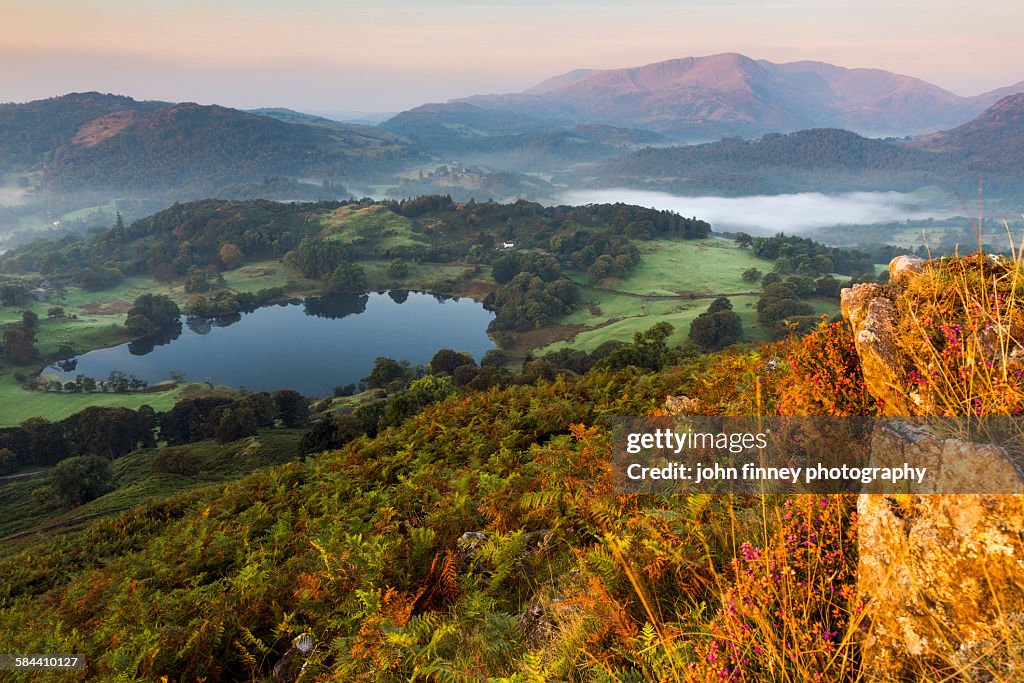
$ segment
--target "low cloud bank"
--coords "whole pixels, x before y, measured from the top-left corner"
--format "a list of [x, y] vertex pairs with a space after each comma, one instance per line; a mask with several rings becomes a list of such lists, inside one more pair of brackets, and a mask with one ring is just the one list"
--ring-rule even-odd
[[558, 197], [560, 203], [574, 205], [594, 203], [623, 203], [674, 211], [686, 217], [695, 217], [709, 222], [715, 231], [745, 231], [758, 234], [795, 233], [841, 225], [864, 224], [946, 217], [950, 212], [921, 207], [919, 198], [900, 192], [858, 192], [829, 195], [818, 193], [804, 193], [772, 196], [720, 197], [715, 196], [685, 197], [658, 192], [623, 189], [569, 190]]

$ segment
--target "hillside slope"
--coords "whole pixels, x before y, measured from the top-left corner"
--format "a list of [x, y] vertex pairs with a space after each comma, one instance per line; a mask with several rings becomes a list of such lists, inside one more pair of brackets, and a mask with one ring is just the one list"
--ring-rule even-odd
[[[297, 462], [255, 473], [238, 483], [169, 498], [55, 537], [26, 538], [0, 548], [0, 635], [23, 652], [75, 652], [87, 658], [87, 679], [263, 680], [306, 663], [305, 677], [328, 680], [628, 680], [707, 681], [824, 680], [854, 683], [871, 675], [867, 653], [878, 602], [858, 592], [859, 540], [856, 496], [622, 495], [611, 484], [611, 418], [633, 414], [874, 416], [887, 407], [867, 387], [860, 346], [845, 323], [823, 323], [806, 337], [755, 349], [741, 348], [663, 368], [651, 339], [636, 338], [630, 366], [457, 394], [377, 434]], [[965, 373], [995, 321], [1016, 335], [1024, 319], [1014, 288], [1022, 263], [976, 256], [893, 270], [893, 284], [858, 289], [892, 296], [900, 321], [886, 328], [921, 359], [945, 358], [936, 381], [907, 374], [904, 399], [926, 386], [930, 401], [945, 395], [954, 413], [1017, 414], [1024, 403], [1019, 356], [1001, 354], [982, 380], [1008, 376], [997, 394]], [[904, 655], [902, 680], [934, 680], [942, 674], [1013, 682], [1022, 629], [1011, 622], [982, 657], [960, 661], [961, 644], [950, 630], [924, 658]], [[893, 521], [894, 529], [920, 520], [909, 495], [873, 497], [906, 519]], [[1006, 556], [1014, 540], [993, 541], [971, 562]], [[1002, 304], [983, 304], [990, 278]], [[973, 333], [966, 341], [951, 336], [947, 323]], [[292, 645], [309, 642], [301, 656]], [[973, 574], [970, 588], [985, 585]]]
[[232, 183], [259, 182], [269, 176], [343, 178], [392, 170], [421, 157], [397, 137], [375, 128], [295, 118], [291, 122], [223, 107], [192, 104], [141, 103], [128, 98], [86, 92], [31, 103], [0, 105], [0, 168], [44, 168], [44, 187], [65, 192], [101, 192], [158, 193], [171, 190], [201, 193]]

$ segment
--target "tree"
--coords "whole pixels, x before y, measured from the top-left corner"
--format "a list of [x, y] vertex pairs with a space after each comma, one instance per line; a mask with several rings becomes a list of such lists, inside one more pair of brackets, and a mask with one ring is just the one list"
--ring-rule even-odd
[[839, 298], [841, 292], [842, 286], [841, 282], [829, 274], [817, 280], [814, 292], [820, 296], [831, 298]]
[[741, 248], [745, 248], [750, 247], [753, 242], [753, 238], [749, 234], [745, 233], [739, 233], [735, 239], [735, 243]]
[[39, 319], [37, 314], [31, 310], [25, 310], [22, 314], [22, 326], [26, 331], [35, 332], [38, 328], [38, 323]]
[[741, 276], [744, 281], [752, 283], [756, 282], [760, 280], [762, 276], [762, 271], [755, 267], [751, 267], [744, 270]]
[[83, 504], [113, 490], [113, 478], [108, 459], [101, 456], [87, 455], [68, 458], [57, 463], [51, 471], [51, 484], [62, 504], [71, 507]]
[[197, 266], [191, 266], [189, 269], [185, 279], [184, 288], [187, 293], [200, 293], [210, 291], [211, 286], [204, 269]]
[[688, 336], [691, 341], [705, 351], [717, 351], [737, 342], [742, 334], [742, 322], [740, 318], [732, 309], [731, 302], [725, 297], [720, 297], [711, 304], [706, 312], [701, 314], [692, 322]]
[[385, 357], [377, 357], [370, 374], [362, 379], [368, 388], [385, 388], [395, 380], [404, 380], [406, 373], [406, 368], [396, 360]]
[[256, 415], [248, 408], [240, 406], [233, 406], [221, 410], [220, 419], [214, 430], [214, 436], [219, 443], [225, 443], [258, 434], [259, 426]]
[[407, 277], [409, 273], [409, 268], [406, 262], [402, 259], [393, 259], [386, 269], [389, 276], [398, 279], [403, 279]]
[[140, 337], [149, 336], [177, 322], [180, 316], [180, 311], [176, 303], [165, 295], [143, 294], [135, 300], [133, 307], [129, 310], [125, 325], [129, 332]]
[[14, 452], [6, 448], [0, 448], [0, 475], [9, 475], [18, 469], [18, 459]]
[[220, 248], [218, 252], [218, 256], [220, 260], [228, 270], [236, 268], [244, 262], [245, 257], [241, 249], [235, 243], [225, 243]]
[[345, 397], [355, 395], [357, 388], [354, 382], [346, 385], [339, 385], [334, 387], [332, 392], [335, 397]]
[[5, 306], [19, 306], [28, 303], [30, 297], [28, 291], [18, 282], [9, 283], [11, 282], [0, 285], [0, 305]]
[[343, 262], [333, 271], [327, 279], [328, 286], [333, 291], [361, 292], [366, 290], [367, 286], [367, 277], [365, 271], [360, 265], [353, 263]]
[[643, 332], [634, 333], [633, 343], [616, 348], [609, 353], [598, 363], [598, 367], [613, 370], [623, 369], [631, 366], [655, 372], [678, 359], [678, 353], [669, 347], [667, 340], [675, 329], [670, 323], [660, 322]]
[[199, 473], [201, 469], [200, 464], [187, 448], [178, 446], [159, 449], [150, 462], [151, 471], [155, 474], [172, 474], [186, 476], [193, 476]]
[[309, 420], [309, 404], [306, 398], [296, 391], [287, 389], [278, 391], [272, 395], [275, 403], [278, 415], [285, 427], [300, 427], [306, 425]]
[[430, 373], [435, 375], [442, 374], [452, 375], [457, 367], [464, 366], [476, 367], [476, 362], [468, 353], [462, 352], [457, 352], [451, 349], [440, 349], [432, 358], [429, 364], [429, 369]]
[[482, 357], [480, 364], [483, 367], [491, 366], [492, 367], [499, 367], [503, 365], [507, 362], [507, 354], [500, 349], [489, 349]]
[[9, 325], [3, 330], [3, 350], [6, 358], [12, 365], [28, 365], [33, 363], [37, 360], [38, 356], [34, 343], [34, 335], [23, 327], [19, 325]]

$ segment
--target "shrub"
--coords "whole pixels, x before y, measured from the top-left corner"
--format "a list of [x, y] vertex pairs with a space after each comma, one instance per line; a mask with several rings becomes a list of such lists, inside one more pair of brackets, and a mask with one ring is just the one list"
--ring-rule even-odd
[[51, 471], [51, 483], [62, 505], [72, 507], [83, 504], [113, 490], [113, 479], [108, 459], [100, 456], [88, 455], [68, 458], [58, 463]]

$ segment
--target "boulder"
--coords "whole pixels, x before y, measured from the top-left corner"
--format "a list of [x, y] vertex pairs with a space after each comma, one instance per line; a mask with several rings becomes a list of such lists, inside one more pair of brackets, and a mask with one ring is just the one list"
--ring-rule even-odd
[[965, 680], [1024, 680], [1024, 670], [1014, 670], [1019, 664], [1020, 638], [1024, 610], [1024, 497], [1000, 495], [891, 495], [861, 495], [858, 501], [858, 531], [859, 555], [858, 592], [872, 616], [863, 646], [864, 668], [879, 680], [912, 680], [918, 664], [935, 663], [972, 673]]
[[841, 309], [843, 317], [851, 325], [856, 350], [860, 359], [865, 383], [870, 393], [883, 404], [883, 411], [886, 415], [901, 416], [915, 414], [915, 406], [908, 401], [906, 392], [907, 378], [895, 336], [898, 315], [895, 303], [884, 294], [880, 286], [873, 284], [860, 284], [841, 291]]
[[[908, 483], [896, 494], [868, 486], [858, 500], [858, 593], [870, 616], [862, 652], [864, 669], [870, 680], [927, 680], [939, 670], [960, 671], [964, 680], [1024, 680], [1024, 526], [1024, 494], [1024, 482], [1017, 464], [1002, 447], [982, 442], [964, 430], [951, 429], [927, 418], [937, 412], [927, 399], [906, 390], [909, 369], [927, 375], [928, 368], [910, 368], [895, 339], [899, 315], [892, 292], [898, 292], [928, 263], [905, 255], [890, 262], [891, 287], [863, 284], [841, 291], [842, 314], [851, 327], [868, 391], [883, 404], [883, 414], [903, 419], [878, 422], [871, 437], [872, 466], [899, 466], [906, 463], [930, 468], [924, 486]], [[985, 359], [1015, 358], [1019, 347], [1007, 343], [1008, 331], [993, 325], [978, 336]]]
[[922, 270], [927, 261], [917, 257], [909, 255], [901, 255], [892, 259], [889, 265], [889, 272], [890, 282], [897, 284], [904, 284], [911, 277]]

